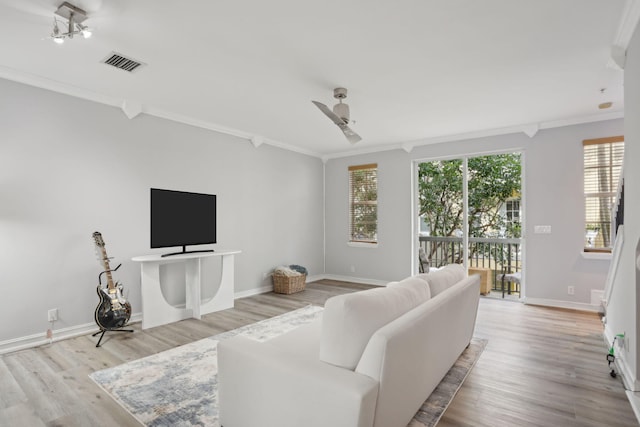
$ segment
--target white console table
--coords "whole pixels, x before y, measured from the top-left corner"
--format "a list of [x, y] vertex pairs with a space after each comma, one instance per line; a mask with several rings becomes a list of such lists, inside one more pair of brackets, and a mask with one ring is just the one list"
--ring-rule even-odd
[[[218, 250], [213, 252], [188, 253], [164, 257], [157, 255], [150, 255], [134, 257], [132, 261], [141, 263], [142, 329], [145, 329], [189, 318], [199, 319], [205, 314], [234, 307], [234, 255], [240, 253], [240, 250]], [[160, 264], [180, 262], [185, 263], [185, 272], [186, 300], [185, 307], [177, 307], [168, 303], [163, 295], [160, 283]], [[222, 257], [222, 266], [220, 286], [214, 296], [208, 300], [203, 301], [201, 295], [201, 260], [208, 257]]]

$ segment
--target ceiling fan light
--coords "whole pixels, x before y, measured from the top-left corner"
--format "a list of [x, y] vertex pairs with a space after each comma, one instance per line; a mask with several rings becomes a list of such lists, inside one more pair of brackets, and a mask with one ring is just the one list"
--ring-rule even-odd
[[59, 44], [63, 44], [64, 42], [64, 37], [62, 36], [53, 36], [52, 39], [54, 43]]

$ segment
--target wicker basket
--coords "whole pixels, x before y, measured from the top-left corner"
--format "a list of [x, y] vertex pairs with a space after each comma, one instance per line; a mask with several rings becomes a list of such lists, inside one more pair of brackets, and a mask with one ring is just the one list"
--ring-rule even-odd
[[292, 276], [287, 276], [283, 274], [273, 274], [272, 277], [274, 289], [274, 293], [286, 294], [290, 294], [302, 291], [306, 288], [305, 287], [306, 275]]

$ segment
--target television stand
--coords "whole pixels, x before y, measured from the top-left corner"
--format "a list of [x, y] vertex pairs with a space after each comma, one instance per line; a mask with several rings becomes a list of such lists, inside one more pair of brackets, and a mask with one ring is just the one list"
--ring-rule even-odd
[[[182, 253], [166, 258], [160, 254], [134, 257], [131, 261], [140, 262], [141, 272], [142, 329], [158, 326], [189, 318], [200, 319], [202, 315], [234, 307], [234, 255], [242, 252], [238, 250], [219, 250], [215, 252]], [[184, 305], [174, 306], [167, 301], [163, 293], [160, 281], [160, 265], [168, 263], [183, 263], [185, 267], [185, 294], [186, 300]], [[201, 291], [203, 287], [201, 271], [203, 258], [214, 257], [221, 257], [222, 267], [219, 285], [215, 294], [208, 300], [203, 300]]]
[[164, 254], [161, 255], [161, 257], [165, 257], [177, 255], [186, 254], [201, 253], [205, 253], [214, 252], [214, 250], [213, 249], [199, 250], [194, 250], [186, 251], [186, 246], [182, 246], [182, 250], [183, 251]]

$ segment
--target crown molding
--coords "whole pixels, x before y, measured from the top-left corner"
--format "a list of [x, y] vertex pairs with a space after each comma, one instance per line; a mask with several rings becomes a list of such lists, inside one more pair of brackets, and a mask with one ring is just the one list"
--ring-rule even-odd
[[119, 108], [122, 106], [125, 100], [91, 91], [69, 84], [42, 77], [34, 74], [28, 73], [0, 65], [0, 78], [52, 91], [78, 98], [87, 100]]
[[613, 45], [620, 47], [626, 50], [637, 26], [640, 20], [640, 0], [627, 0], [625, 4], [624, 8]]
[[606, 67], [619, 70], [624, 70], [626, 59], [626, 51], [640, 20], [640, 0], [626, 0], [626, 1], [617, 31], [611, 47], [611, 54]]
[[268, 145], [317, 158], [322, 158], [321, 154], [316, 152], [250, 133], [194, 118], [124, 99], [114, 97], [95, 92], [72, 85], [6, 67], [0, 65], [0, 78], [55, 92], [121, 109], [129, 119], [133, 119], [140, 114], [144, 114], [205, 129], [247, 140], [257, 148], [263, 143]]
[[463, 133], [439, 136], [395, 144], [374, 147], [358, 150], [353, 150], [324, 155], [322, 161], [333, 159], [393, 150], [401, 149], [409, 153], [416, 147], [435, 144], [473, 139], [517, 133], [524, 133], [532, 139], [539, 130], [569, 126], [588, 123], [624, 118], [624, 112], [608, 113], [584, 116], [545, 122], [524, 124], [510, 127], [486, 129]]
[[[400, 149], [410, 154], [415, 147], [427, 145], [523, 132], [531, 137], [536, 134], [532, 130], [545, 129], [623, 118], [624, 112], [606, 113], [538, 123], [530, 123], [501, 128], [476, 130], [471, 132], [445, 135], [353, 150], [323, 154], [247, 132], [179, 114], [150, 106], [135, 104], [131, 120], [140, 114], [144, 114], [241, 138], [254, 145], [256, 149], [265, 144], [278, 148], [321, 159], [325, 163], [331, 159], [396, 150]], [[0, 77], [9, 80], [114, 107], [124, 110], [129, 101], [91, 91], [68, 84], [45, 78], [6, 67], [0, 65]], [[640, 0], [630, 0], [636, 5], [640, 4]]]

